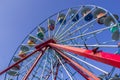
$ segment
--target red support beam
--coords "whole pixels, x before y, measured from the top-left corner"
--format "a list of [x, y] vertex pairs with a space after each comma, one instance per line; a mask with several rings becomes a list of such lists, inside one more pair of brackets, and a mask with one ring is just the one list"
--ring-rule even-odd
[[67, 60], [65, 60], [68, 64], [80, 74], [87, 80], [90, 80], [89, 76], [85, 74], [83, 73], [85, 72], [83, 72], [77, 68], [77, 67]]
[[39, 44], [36, 46], [34, 47], [37, 49], [47, 46], [48, 46], [48, 43], [54, 43], [56, 42], [52, 39], [48, 40], [45, 42], [41, 44]]
[[41, 44], [40, 44], [35, 47], [37, 49], [25, 57], [13, 64], [4, 70], [0, 72], [0, 76], [1, 75], [6, 72], [12, 68], [25, 60], [34, 54], [38, 51], [39, 51], [44, 47], [48, 46], [48, 43], [53, 42], [55, 41], [51, 39], [52, 40], [49, 40]]
[[29, 57], [36, 53], [38, 50], [35, 50], [35, 51], [28, 55], [22, 59], [13, 64], [4, 70], [0, 72], [0, 76], [1, 75], [9, 70], [15, 66], [22, 62]]
[[71, 52], [75, 54], [77, 54], [81, 56], [85, 56], [84, 57], [92, 59], [106, 64], [116, 67], [120, 68], [120, 55], [113, 54], [105, 52], [101, 52], [103, 51], [95, 53], [91, 50], [87, 50], [82, 48], [78, 48], [65, 45], [56, 44], [52, 43], [49, 43], [49, 44], [51, 47], [60, 49], [65, 50]]
[[34, 68], [35, 67], [42, 56], [47, 48], [47, 47], [42, 51], [41, 49], [42, 53], [40, 54], [39, 55], [36, 59], [32, 66], [28, 71], [25, 76], [24, 76], [22, 80], [27, 80], [27, 79]]
[[56, 67], [56, 70], [54, 80], [57, 80], [57, 77], [60, 64], [58, 63]]
[[71, 64], [71, 68], [72, 67], [79, 73], [87, 80], [101, 80], [89, 71], [76, 62], [67, 56], [62, 52], [59, 50], [55, 49], [66, 61], [70, 66]]

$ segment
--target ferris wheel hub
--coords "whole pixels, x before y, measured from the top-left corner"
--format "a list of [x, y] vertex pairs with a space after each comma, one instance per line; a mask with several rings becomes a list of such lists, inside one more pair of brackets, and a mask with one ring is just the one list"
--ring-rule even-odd
[[37, 49], [43, 48], [44, 47], [49, 46], [48, 43], [56, 43], [56, 41], [54, 39], [50, 39], [41, 44], [39, 44], [36, 46], [34, 47]]

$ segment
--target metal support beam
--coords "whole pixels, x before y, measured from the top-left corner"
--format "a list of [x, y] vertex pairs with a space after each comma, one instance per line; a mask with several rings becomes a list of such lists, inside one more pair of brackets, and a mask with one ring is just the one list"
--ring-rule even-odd
[[74, 69], [80, 74], [87, 80], [90, 80], [88, 75], [84, 74], [84, 72], [83, 72], [77, 68], [77, 67], [67, 60], [65, 59], [66, 62]]
[[57, 80], [57, 77], [60, 64], [58, 63], [56, 67], [56, 70], [54, 80]]
[[52, 39], [48, 40], [45, 42], [41, 44], [39, 44], [36, 46], [34, 47], [37, 49], [47, 46], [48, 46], [48, 43], [54, 43], [56, 42]]
[[57, 49], [55, 49], [63, 58], [64, 59], [65, 59], [68, 64], [72, 67], [79, 73], [87, 80], [101, 80], [89, 71], [76, 62], [64, 54], [64, 53]]
[[9, 70], [15, 66], [22, 62], [29, 57], [36, 53], [38, 50], [37, 50], [33, 51], [33, 52], [22, 59], [13, 64], [4, 70], [0, 72], [0, 76], [1, 75]]
[[60, 49], [65, 50], [71, 52], [75, 54], [77, 54], [81, 56], [85, 56], [84, 57], [92, 59], [106, 64], [116, 67], [120, 68], [120, 55], [114, 54], [109, 53], [100, 51], [95, 53], [91, 50], [87, 50], [85, 49], [73, 47], [65, 45], [56, 44], [52, 43], [49, 43], [49, 44], [51, 47]]
[[49, 44], [47, 43], [54, 42], [54, 40], [50, 39], [52, 40], [49, 40], [43, 43], [38, 45], [35, 47], [37, 49], [25, 57], [13, 64], [4, 70], [0, 72], [0, 76], [1, 75], [6, 72], [12, 68], [25, 60], [34, 54], [38, 51], [40, 51], [42, 48], [47, 46]]
[[35, 67], [44, 53], [47, 48], [47, 46], [43, 51], [41, 50], [42, 53], [40, 54], [39, 55], [36, 59], [32, 66], [28, 71], [25, 76], [24, 76], [22, 80], [27, 80], [27, 79], [32, 71]]

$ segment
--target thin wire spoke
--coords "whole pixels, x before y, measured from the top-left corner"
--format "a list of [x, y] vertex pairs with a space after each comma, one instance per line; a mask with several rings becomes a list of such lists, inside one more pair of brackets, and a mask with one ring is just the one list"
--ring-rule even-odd
[[54, 73], [53, 66], [53, 62], [51, 58], [51, 68], [52, 76], [52, 80], [54, 80]]
[[[93, 20], [79, 27], [75, 30], [68, 34], [61, 34], [61, 37], [60, 35], [58, 39], [60, 39], [60, 40], [72, 34], [74, 34], [81, 29], [85, 27], [93, 22], [97, 20], [98, 19], [93, 19]], [[70, 31], [70, 29], [66, 30], [66, 31]], [[66, 32], [66, 33], [67, 33], [68, 32]]]
[[[86, 41], [84, 37], [80, 37], [86, 48], [87, 50], [88, 48], [86, 45]], [[82, 34], [81, 30], [79, 30], [80, 34], [81, 35], [85, 33], [89, 30], [90, 27], [89, 27], [83, 31], [83, 32]], [[90, 26], [91, 26], [91, 25], [90, 24]], [[77, 42], [77, 44], [78, 44], [78, 43]]]
[[[63, 36], [69, 31], [71, 30], [69, 29], [71, 29], [78, 23], [82, 20], [83, 20], [85, 16], [82, 16], [78, 21], [73, 24], [71, 24], [73, 25], [69, 27], [66, 31], [62, 31], [62, 29], [60, 35], [57, 35], [60, 37], [58, 39]], [[86, 14], [86, 15], [93, 11], [95, 8], [93, 8], [90, 12]]]
[[[32, 63], [36, 58], [35, 56], [34, 58], [28, 61], [26, 65], [22, 66], [21, 70], [16, 73], [15, 75], [20, 74], [24, 73], [22, 72], [27, 72], [23, 70], [27, 68], [28, 70], [27, 66], [28, 68], [28, 65]], [[10, 76], [13, 78], [15, 76]]]
[[61, 27], [63, 24], [65, 20], [69, 13], [70, 9], [69, 8], [65, 16], [65, 17], [57, 30], [54, 34], [54, 36], [56, 36], [61, 28]]
[[102, 72], [106, 74], [107, 74], [109, 73], [105, 71], [89, 63], [79, 58], [77, 58], [77, 57], [72, 55], [65, 52], [64, 53], [82, 62], [85, 64], [86, 64]]
[[[52, 70], [51, 70], [49, 71], [48, 72], [48, 73], [44, 79], [47, 80], [48, 80], [49, 76], [50, 77]], [[53, 72], [55, 67], [57, 63], [57, 62], [55, 62], [53, 66]], [[53, 73], [53, 75], [54, 75], [54, 74]]]
[[[40, 77], [38, 76], [36, 76], [39, 71], [42, 72], [40, 70], [42, 69], [43, 71], [43, 66], [41, 65], [43, 60], [43, 59], [41, 59], [41, 62], [39, 63], [37, 69], [36, 67], [36, 71], [33, 71], [36, 73], [34, 73], [32, 78], [30, 79], [33, 80], [35, 78], [33, 77], [40, 79]], [[45, 55], [42, 57], [43, 58], [44, 58]]]
[[[33, 61], [29, 60], [25, 61], [29, 64], [33, 64], [31, 63], [35, 61], [33, 60], [35, 60], [37, 56], [32, 55], [34, 56], [32, 57], [33, 59], [31, 60]], [[24, 70], [26, 67], [28, 72], [29, 68], [29, 67], [32, 65], [28, 65], [25, 67], [23, 67]], [[26, 71], [24, 71], [22, 72], [22, 70], [20, 74], [23, 74], [23, 73], [26, 74]], [[27, 62], [31, 61], [30, 63]], [[28, 80], [30, 80], [29, 77]], [[23, 76], [24, 76], [25, 75], [23, 75]]]
[[74, 37], [64, 40], [58, 41], [60, 42], [58, 43], [63, 42], [75, 39], [88, 35], [96, 33], [101, 32], [110, 28], [112, 27], [104, 27], [106, 28], [99, 29], [88, 33], [84, 34]]
[[[56, 35], [57, 38], [63, 31], [64, 29], [65, 31], [65, 29], [69, 24], [76, 15], [78, 14], [82, 7], [81, 6], [74, 16], [70, 19], [69, 20], [67, 23], [62, 29], [59, 35], [58, 33], [58, 36]], [[82, 21], [82, 18], [78, 20], [75, 24], [77, 24], [81, 19]]]
[[46, 65], [47, 61], [47, 57], [46, 55], [45, 63], [44, 63], [42, 72], [40, 76], [40, 79], [42, 80], [42, 78], [44, 74], [45, 70], [47, 63]]
[[36, 76], [39, 71], [43, 68], [41, 65], [42, 64], [39, 64], [37, 69], [33, 75], [34, 76], [30, 79], [33, 80], [34, 78], [35, 77], [36, 77], [40, 79], [38, 76]]
[[110, 79], [112, 75], [116, 68], [114, 66], [111, 70], [111, 72], [109, 74], [107, 79]]
[[[83, 42], [86, 49], [88, 49], [88, 47], [86, 45], [86, 40], [82, 39], [85, 37], [81, 37], [82, 42]], [[81, 34], [84, 34], [88, 29], [89, 31], [89, 26], [87, 29], [83, 31], [83, 33], [81, 33], [81, 30], [80, 33]], [[89, 70], [89, 71], [93, 72], [88, 65], [85, 64]], [[78, 44], [75, 40], [73, 41], [72, 39], [71, 41], [73, 45], [75, 41], [75, 45], [76, 44]], [[84, 60], [86, 59], [85, 57]], [[78, 56], [77, 54], [76, 56]], [[78, 62], [78, 61], [77, 60], [77, 62]]]
[[[92, 23], [97, 20], [97, 18], [94, 19], [87, 23], [79, 27], [77, 29], [72, 32], [66, 35], [67, 32], [65, 33], [65, 36], [64, 33], [63, 34], [61, 34], [61, 36], [60, 35], [58, 39], [60, 39], [60, 40], [63, 39], [65, 37], [69, 36], [69, 35], [76, 33], [78, 31], [86, 26], [88, 27], [87, 25], [91, 24]], [[104, 14], [103, 16], [106, 15], [107, 13]], [[92, 9], [91, 12], [92, 12]], [[93, 9], [94, 10], [94, 8]], [[85, 17], [85, 16], [84, 16]], [[102, 16], [101, 16], [102, 17]], [[62, 38], [61, 37], [62, 37]], [[60, 38], [61, 38], [61, 39]]]
[[74, 77], [75, 80], [77, 80], [77, 77], [76, 79], [75, 74], [77, 73], [76, 70], [73, 74], [69, 67], [70, 66], [66, 65], [67, 68], [70, 73], [71, 73], [72, 77]]
[[115, 42], [115, 40], [112, 40], [108, 41], [102, 42], [102, 44], [106, 44], [110, 43]]
[[19, 73], [23, 73], [23, 71], [22, 70], [28, 67], [28, 65], [32, 63], [36, 58], [34, 58], [30, 61], [23, 67], [22, 68]]
[[86, 30], [84, 30], [82, 34], [86, 33], [90, 28], [89, 26]]
[[39, 39], [39, 38], [34, 36], [30, 34], [28, 35], [32, 37], [33, 37], [38, 40], [42, 42], [45, 42], [43, 40]]
[[[87, 45], [86, 47], [86, 42], [84, 41], [82, 37], [81, 38], [84, 43], [85, 48], [88, 49]], [[90, 71], [93, 73], [93, 72], [88, 65], [85, 64], [89, 70]], [[78, 43], [74, 40], [73, 42], [71, 39], [71, 41], [73, 45], [75, 41], [76, 46]], [[84, 32], [88, 31], [86, 30], [84, 31], [82, 32]], [[84, 61], [86, 59], [84, 56]], [[77, 55], [75, 54], [75, 56], [79, 56]], [[77, 60], [76, 62], [78, 62]]]
[[[100, 44], [96, 36], [96, 34], [93, 34], [95, 39], [98, 44]], [[95, 30], [93, 29], [93, 25], [89, 27], [91, 27], [91, 30]]]
[[[57, 13], [57, 16], [55, 22], [55, 28], [56, 28], [58, 23], [59, 23], [57, 19], [58, 19], [59, 13]], [[53, 31], [52, 38], [53, 38], [56, 33], [54, 29]]]
[[[89, 47], [97, 47], [110, 48], [118, 48], [118, 45], [98, 45], [100, 44], [89, 45], [87, 44], [86, 46]], [[76, 45], [69, 44], [71, 45], [67, 44], [70, 46], [79, 47], [85, 47], [85, 46], [86, 45], [81, 45], [75, 44]]]
[[[49, 28], [48, 30], [48, 35], [49, 39], [51, 37], [51, 33]], [[48, 20], [49, 22], [49, 19]]]
[[[103, 31], [95, 33], [94, 33], [86, 38], [86, 40], [88, 40], [94, 37], [94, 34], [96, 34], [96, 35], [102, 32]], [[100, 43], [100, 42], [99, 41], [99, 43]]]
[[70, 79], [70, 80], [74, 80], [73, 79], [68, 71], [65, 66], [57, 55], [55, 54], [57, 58], [66, 72], [68, 76]]

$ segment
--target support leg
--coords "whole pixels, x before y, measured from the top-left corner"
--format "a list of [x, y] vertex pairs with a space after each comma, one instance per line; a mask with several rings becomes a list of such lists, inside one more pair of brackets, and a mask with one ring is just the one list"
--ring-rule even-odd
[[23, 78], [22, 80], [27, 80], [27, 79], [34, 68], [37, 64], [40, 59], [44, 53], [46, 49], [46, 48], [42, 51], [41, 55], [40, 53], [39, 55], [36, 59], [34, 63], [31, 68], [30, 68], [26, 74]]

